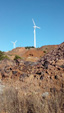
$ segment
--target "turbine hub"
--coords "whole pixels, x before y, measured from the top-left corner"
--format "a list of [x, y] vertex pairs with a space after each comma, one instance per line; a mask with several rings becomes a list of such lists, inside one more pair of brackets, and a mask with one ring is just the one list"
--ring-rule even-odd
[[37, 26], [33, 26], [35, 30], [36, 27]]

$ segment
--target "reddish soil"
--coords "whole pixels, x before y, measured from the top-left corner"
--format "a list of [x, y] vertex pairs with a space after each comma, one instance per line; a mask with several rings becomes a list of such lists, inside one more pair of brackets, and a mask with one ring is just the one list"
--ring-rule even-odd
[[21, 57], [23, 58], [21, 59], [24, 59], [26, 61], [30, 61], [35, 62], [36, 61], [43, 56], [52, 50], [58, 47], [58, 45], [50, 45], [46, 46], [42, 46], [41, 48], [36, 48], [26, 49], [23, 47], [18, 47], [14, 49], [11, 51], [5, 53], [12, 61], [14, 59], [15, 55], [17, 55]]

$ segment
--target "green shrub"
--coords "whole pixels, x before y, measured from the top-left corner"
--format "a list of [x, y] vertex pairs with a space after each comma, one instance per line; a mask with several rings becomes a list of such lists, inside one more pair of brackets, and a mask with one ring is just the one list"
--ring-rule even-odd
[[10, 58], [6, 55], [5, 54], [4, 59], [8, 59]]
[[16, 55], [15, 56], [14, 60], [21, 59], [22, 59], [20, 56]]
[[6, 59], [10, 59], [9, 58], [8, 56], [3, 53], [5, 52], [0, 51], [0, 60]]
[[46, 51], [42, 51], [45, 53], [46, 53]]
[[4, 55], [4, 52], [0, 51], [0, 60], [2, 60]]
[[35, 46], [29, 46], [25, 47], [25, 49], [35, 48], [33, 47]]

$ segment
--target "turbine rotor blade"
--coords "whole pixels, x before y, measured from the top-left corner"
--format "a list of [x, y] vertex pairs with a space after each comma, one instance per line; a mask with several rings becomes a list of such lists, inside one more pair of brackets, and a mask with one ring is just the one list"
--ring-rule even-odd
[[35, 27], [35, 23], [33, 19], [32, 20]]
[[17, 41], [16, 39], [15, 44]]
[[36, 28], [40, 29], [40, 27], [36, 26]]

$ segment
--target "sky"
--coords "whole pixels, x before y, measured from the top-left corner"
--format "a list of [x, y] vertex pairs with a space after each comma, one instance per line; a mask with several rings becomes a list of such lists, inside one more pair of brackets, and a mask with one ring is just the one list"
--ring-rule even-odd
[[64, 42], [64, 0], [0, 0], [0, 50], [3, 51], [8, 51], [13, 49], [13, 44], [10, 42], [13, 41], [13, 42], [17, 40], [16, 47], [35, 46], [34, 45], [34, 32], [32, 18], [33, 18], [36, 24], [36, 25], [40, 27], [40, 29], [36, 29], [36, 43], [37, 47], [40, 47], [46, 45], [52, 45], [59, 44], [63, 42]]

